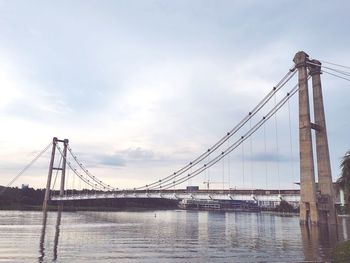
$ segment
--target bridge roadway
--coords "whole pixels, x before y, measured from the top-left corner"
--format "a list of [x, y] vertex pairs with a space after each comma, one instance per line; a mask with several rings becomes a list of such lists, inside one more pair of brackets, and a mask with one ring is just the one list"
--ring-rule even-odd
[[296, 207], [299, 205], [300, 197], [300, 190], [242, 190], [206, 190], [188, 191], [184, 189], [183, 190], [177, 189], [179, 190], [164, 190], [160, 191], [156, 190], [124, 190], [100, 192], [95, 192], [83, 193], [59, 196], [60, 195], [53, 195], [50, 200], [62, 202], [81, 200], [104, 199], [140, 199], [144, 198], [180, 200], [186, 199], [205, 200], [236, 200], [257, 201], [262, 206], [270, 207], [279, 204], [281, 200], [286, 201]]

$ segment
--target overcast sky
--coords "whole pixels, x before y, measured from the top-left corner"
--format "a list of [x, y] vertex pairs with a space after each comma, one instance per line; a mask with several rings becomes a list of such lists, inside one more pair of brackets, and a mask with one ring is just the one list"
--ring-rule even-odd
[[[349, 3], [345, 1], [104, 1], [32, 1], [0, 0], [0, 135], [0, 185], [5, 185], [43, 148], [56, 136], [62, 139], [68, 138], [72, 148], [91, 172], [102, 180], [119, 188], [136, 187], [164, 177], [186, 164], [207, 149], [240, 121], [272, 88], [293, 64], [292, 59], [297, 51], [304, 50], [313, 58], [350, 66]], [[266, 141], [261, 131], [217, 166], [188, 183], [205, 187], [203, 182], [209, 179], [220, 184], [211, 187], [219, 189], [225, 181], [225, 187], [292, 188], [299, 175], [298, 152], [297, 99], [293, 99], [277, 116], [277, 138], [274, 118], [265, 127]], [[350, 148], [349, 132], [350, 128], [350, 83], [324, 74], [322, 78], [333, 173], [333, 178], [338, 178], [340, 157]], [[42, 188], [46, 182], [50, 151], [13, 185], [25, 183]], [[289, 111], [291, 115], [291, 138], [289, 131]], [[291, 88], [296, 82], [295, 77], [287, 88]]]

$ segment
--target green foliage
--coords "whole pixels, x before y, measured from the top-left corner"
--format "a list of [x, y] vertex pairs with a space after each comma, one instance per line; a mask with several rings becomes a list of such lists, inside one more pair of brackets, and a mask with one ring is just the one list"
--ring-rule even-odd
[[341, 243], [334, 249], [333, 254], [333, 262], [338, 263], [343, 263], [350, 262], [350, 241], [346, 241]]
[[281, 212], [296, 212], [296, 209], [292, 208], [294, 207], [286, 201], [285, 200], [281, 200], [280, 204], [276, 207], [276, 211]]
[[[170, 209], [177, 208], [178, 200], [154, 199], [144, 199], [108, 199], [86, 200], [81, 200], [73, 202], [66, 202], [63, 208], [68, 211], [83, 210], [95, 210], [99, 211], [140, 209]], [[45, 189], [36, 189], [31, 188], [21, 189], [16, 187], [12, 188], [8, 188], [4, 193], [0, 195], [0, 209], [21, 210], [40, 210], [44, 199]], [[80, 191], [74, 190], [77, 193], [94, 193], [95, 191], [85, 189]], [[51, 203], [53, 210], [57, 209], [57, 204], [53, 200]], [[0, 186], [0, 191], [4, 187]]]
[[344, 190], [345, 195], [346, 203], [349, 203], [350, 191], [350, 151], [346, 152], [346, 153], [342, 159], [340, 166], [341, 170], [341, 174], [339, 179], [337, 181], [342, 189]]
[[[32, 188], [20, 189], [16, 187], [11, 187], [13, 188], [7, 188], [0, 196], [0, 209], [23, 208], [27, 206], [41, 206], [42, 204], [45, 191], [44, 189], [34, 189]], [[0, 187], [1, 189], [4, 187]]]

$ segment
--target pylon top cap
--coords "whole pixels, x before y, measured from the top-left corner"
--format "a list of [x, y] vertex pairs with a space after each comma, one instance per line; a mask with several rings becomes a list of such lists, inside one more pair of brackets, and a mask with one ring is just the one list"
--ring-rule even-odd
[[308, 66], [310, 75], [320, 74], [322, 73], [321, 70], [321, 62], [317, 60], [313, 59], [309, 61], [312, 63], [308, 64]]
[[306, 61], [308, 61], [309, 57], [309, 55], [303, 51], [300, 51], [296, 53], [294, 57], [293, 61], [296, 65], [296, 67], [299, 67], [305, 65]]

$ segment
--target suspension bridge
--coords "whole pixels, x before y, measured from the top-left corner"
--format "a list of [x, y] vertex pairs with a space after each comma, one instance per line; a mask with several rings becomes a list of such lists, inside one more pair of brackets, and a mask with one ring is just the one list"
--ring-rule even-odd
[[[283, 200], [295, 205], [300, 205], [300, 223], [336, 223], [335, 196], [332, 179], [321, 81], [321, 74], [325, 73], [349, 81], [350, 73], [346, 71], [348, 67], [324, 61], [321, 61], [328, 66], [323, 66], [320, 61], [312, 59], [304, 52], [300, 51], [294, 57], [294, 64], [281, 79], [260, 101], [256, 106], [229, 131], [210, 147], [205, 150], [198, 156], [179, 169], [160, 179], [155, 180], [147, 184], [126, 189], [110, 185], [92, 174], [79, 159], [70, 146], [68, 139], [61, 140], [55, 137], [8, 185], [9, 186], [45, 153], [51, 148], [51, 155], [45, 195], [43, 203], [43, 210], [47, 209], [49, 202], [53, 201], [61, 203], [82, 200], [132, 198], [161, 198], [179, 200], [187, 199], [206, 200], [246, 200], [258, 203], [261, 206], [279, 202]], [[289, 100], [298, 93], [299, 125], [300, 179], [300, 190], [293, 190], [231, 189], [209, 189], [209, 179], [207, 189], [185, 189], [186, 183], [227, 159], [232, 152], [244, 150], [243, 144], [260, 130], [264, 130], [264, 137], [266, 137], [265, 124], [271, 119], [275, 121], [276, 128], [276, 115], [285, 105], [289, 106]], [[313, 122], [311, 122], [310, 109], [309, 82], [310, 78], [312, 82], [313, 102]], [[71, 188], [67, 187], [66, 176], [68, 170], [73, 174]], [[89, 191], [77, 191], [77, 184], [84, 184], [80, 189], [89, 189]], [[299, 77], [297, 83], [290, 85], [295, 74]], [[317, 185], [315, 178], [315, 165], [317, 165], [318, 181]], [[313, 144], [315, 144], [316, 152], [316, 162], [314, 161]], [[286, 89], [289, 85], [288, 91], [282, 94], [282, 88]], [[312, 138], [312, 132], [315, 132], [315, 143]], [[59, 183], [59, 191], [54, 189]], [[274, 136], [278, 137], [277, 127]], [[289, 126], [290, 124], [290, 109], [289, 112]], [[278, 142], [276, 148], [278, 154]], [[265, 154], [267, 153], [265, 144]], [[279, 176], [276, 180], [280, 181]], [[250, 140], [250, 148], [252, 144]]]

